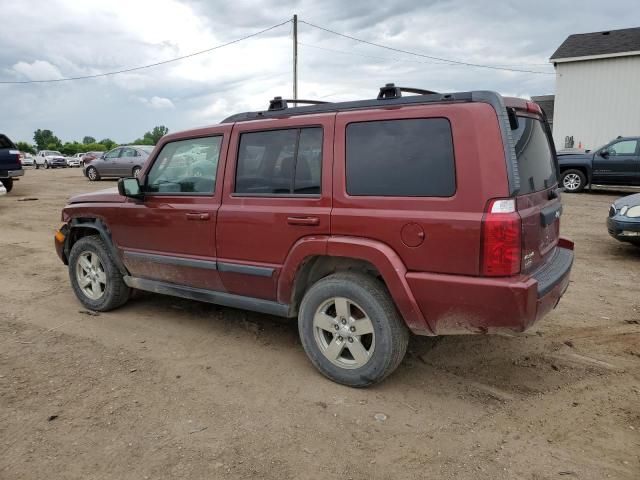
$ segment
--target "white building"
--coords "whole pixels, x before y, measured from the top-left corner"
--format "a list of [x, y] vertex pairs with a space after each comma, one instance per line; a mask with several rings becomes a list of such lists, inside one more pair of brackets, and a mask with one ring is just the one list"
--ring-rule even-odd
[[556, 69], [556, 87], [553, 120], [553, 135], [557, 149], [572, 148], [593, 149], [619, 136], [640, 136], [640, 27], [619, 30], [570, 35], [550, 58]]

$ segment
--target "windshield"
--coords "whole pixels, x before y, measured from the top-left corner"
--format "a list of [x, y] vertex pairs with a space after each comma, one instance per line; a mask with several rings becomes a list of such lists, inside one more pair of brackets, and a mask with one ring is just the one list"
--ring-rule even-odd
[[139, 149], [143, 150], [145, 153], [150, 154], [153, 150], [154, 147], [152, 146], [142, 146], [144, 147], [139, 147]]
[[518, 128], [511, 131], [514, 142], [521, 185], [520, 194], [527, 194], [546, 189], [557, 183], [554, 158], [549, 141], [541, 121], [530, 117], [518, 116]]
[[62, 156], [60, 152], [56, 151], [45, 151], [45, 155], [51, 156], [52, 155]]

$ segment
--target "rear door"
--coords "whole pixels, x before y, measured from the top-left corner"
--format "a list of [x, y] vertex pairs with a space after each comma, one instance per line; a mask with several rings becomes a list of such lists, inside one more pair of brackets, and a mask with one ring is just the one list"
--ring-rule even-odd
[[556, 170], [551, 141], [546, 132], [545, 126], [538, 116], [518, 113], [518, 128], [512, 130], [512, 134], [520, 179], [520, 190], [516, 199], [517, 209], [522, 219], [523, 247], [521, 268], [523, 272], [531, 271], [545, 261], [553, 252], [558, 242], [560, 219], [562, 212], [562, 206], [558, 192]]
[[133, 176], [133, 168], [135, 165], [136, 156], [137, 152], [134, 148], [126, 147], [122, 147], [120, 155], [117, 161], [117, 175], [125, 177]]
[[593, 166], [593, 182], [605, 184], [632, 185], [638, 183], [638, 141], [635, 139], [627, 139], [611, 143], [602, 149], [594, 155]]
[[217, 231], [218, 253], [218, 265], [222, 281], [227, 291], [234, 294], [271, 300], [276, 299], [276, 281], [284, 262], [295, 243], [308, 236], [330, 235], [331, 191], [331, 172], [333, 157], [333, 131], [335, 114], [323, 114], [299, 118], [253, 121], [234, 124], [226, 170], [223, 202], [219, 212]]

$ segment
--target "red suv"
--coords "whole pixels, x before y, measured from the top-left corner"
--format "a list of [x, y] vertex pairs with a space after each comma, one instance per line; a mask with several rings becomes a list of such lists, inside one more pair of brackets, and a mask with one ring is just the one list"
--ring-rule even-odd
[[[62, 213], [63, 226], [56, 234], [57, 253], [68, 267], [72, 287], [84, 307], [105, 312], [126, 303], [133, 288], [298, 319], [301, 341], [312, 363], [329, 379], [358, 388], [383, 380], [399, 365], [406, 351], [410, 331], [420, 335], [488, 333], [504, 329], [522, 331], [553, 309], [568, 286], [574, 244], [558, 235], [562, 208], [557, 179], [557, 161], [547, 122], [537, 104], [484, 91], [443, 94], [389, 85], [381, 89], [378, 99], [288, 108], [287, 101], [275, 98], [267, 111], [236, 114], [217, 125], [163, 136], [137, 178], [121, 179], [117, 188], [73, 197]], [[402, 90], [419, 94], [403, 97]]]

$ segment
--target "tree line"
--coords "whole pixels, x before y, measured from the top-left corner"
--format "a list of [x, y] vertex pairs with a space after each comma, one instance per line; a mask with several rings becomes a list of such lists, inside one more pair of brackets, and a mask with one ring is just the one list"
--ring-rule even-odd
[[[22, 151], [34, 154], [40, 150], [55, 150], [67, 155], [92, 151], [106, 151], [110, 150], [119, 144], [108, 138], [97, 141], [93, 136], [87, 136], [83, 137], [82, 142], [75, 141], [63, 143], [51, 130], [45, 129], [39, 129], [34, 132], [33, 140], [34, 144], [22, 141], [16, 143], [17, 148]], [[126, 144], [131, 145], [154, 145], [169, 131], [167, 127], [162, 125], [155, 127], [136, 140]]]

